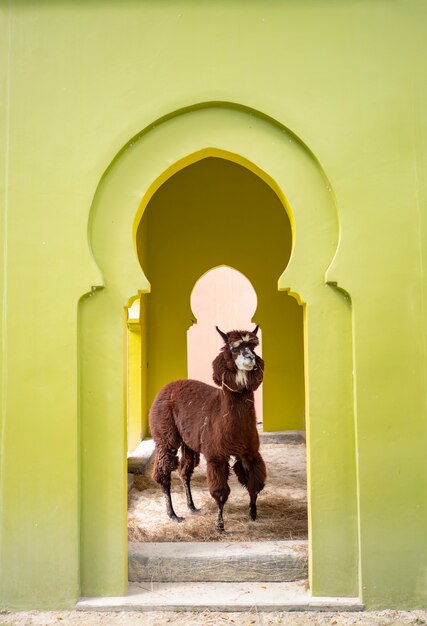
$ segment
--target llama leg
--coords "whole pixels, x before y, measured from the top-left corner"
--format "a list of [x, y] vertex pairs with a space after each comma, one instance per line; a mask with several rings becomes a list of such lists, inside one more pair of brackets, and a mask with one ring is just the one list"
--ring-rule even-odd
[[251, 493], [250, 496], [250, 501], [249, 514], [251, 521], [255, 521], [257, 517], [257, 510], [256, 503], [258, 494], [256, 493]]
[[256, 507], [257, 497], [260, 491], [264, 488], [266, 477], [266, 466], [261, 456], [258, 452], [249, 459], [242, 459], [242, 465], [245, 470], [247, 478], [247, 482], [246, 486], [250, 496], [250, 503], [249, 512], [250, 518], [254, 521], [257, 517], [257, 509]]
[[210, 494], [216, 501], [218, 508], [218, 514], [216, 524], [217, 529], [221, 532], [224, 532], [223, 509], [230, 493], [230, 489], [228, 484], [229, 470], [228, 459], [207, 459], [207, 477]]
[[171, 520], [179, 523], [184, 521], [184, 517], [177, 516], [173, 508], [171, 496], [171, 487], [170, 483], [166, 485], [161, 485], [162, 490], [165, 496], [167, 514]]
[[241, 485], [247, 487], [247, 474], [242, 462], [241, 458], [236, 458], [236, 460], [233, 466], [233, 470], [238, 480]]
[[197, 513], [200, 511], [195, 506], [193, 501], [190, 484], [191, 479], [194, 469], [199, 463], [200, 455], [184, 444], [183, 442], [181, 445], [181, 458], [179, 464], [179, 473], [184, 485], [186, 496], [188, 509], [193, 513]]
[[173, 508], [171, 496], [171, 472], [178, 468], [178, 463], [177, 450], [172, 448], [167, 448], [162, 446], [156, 445], [154, 462], [153, 463], [152, 477], [160, 485], [165, 497], [167, 514], [171, 520], [178, 522], [182, 522], [184, 518], [177, 516]]

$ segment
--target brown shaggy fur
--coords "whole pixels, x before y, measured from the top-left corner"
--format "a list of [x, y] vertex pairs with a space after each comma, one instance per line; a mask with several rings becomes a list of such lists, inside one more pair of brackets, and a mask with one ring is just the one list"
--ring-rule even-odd
[[[259, 387], [263, 379], [264, 361], [252, 351], [258, 343], [257, 328], [253, 331], [231, 331], [226, 334], [218, 330], [226, 343], [213, 362], [213, 379], [220, 389], [195, 380], [178, 380], [163, 387], [154, 401], [150, 413], [151, 432], [156, 445], [152, 476], [161, 486], [166, 498], [167, 514], [175, 521], [183, 521], [175, 514], [170, 496], [171, 472], [177, 468], [185, 488], [188, 508], [192, 512], [197, 512], [192, 499], [190, 483], [194, 468], [198, 465], [200, 452], [205, 456], [207, 464], [207, 477], [209, 490], [218, 507], [217, 529], [224, 531], [223, 509], [230, 492], [228, 484], [230, 456], [235, 458], [233, 469], [240, 483], [246, 487], [250, 496], [250, 518], [256, 520], [256, 497], [264, 487], [266, 476], [265, 464], [259, 452], [259, 438], [257, 430], [253, 391]], [[245, 355], [254, 363], [253, 370], [239, 371], [235, 360]], [[177, 452], [181, 447], [181, 457], [179, 462]]]

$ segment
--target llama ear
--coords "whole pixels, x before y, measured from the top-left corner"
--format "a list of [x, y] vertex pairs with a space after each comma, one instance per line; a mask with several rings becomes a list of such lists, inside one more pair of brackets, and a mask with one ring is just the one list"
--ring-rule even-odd
[[252, 332], [252, 334], [257, 335], [257, 333], [259, 329], [259, 325], [258, 324]]
[[221, 336], [226, 344], [227, 342], [228, 344], [228, 339], [227, 334], [223, 332], [217, 326], [215, 327], [217, 331]]

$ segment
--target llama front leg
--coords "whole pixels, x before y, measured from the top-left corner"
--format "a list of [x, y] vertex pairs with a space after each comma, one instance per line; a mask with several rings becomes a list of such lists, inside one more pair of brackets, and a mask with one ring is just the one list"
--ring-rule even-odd
[[228, 459], [207, 459], [207, 477], [209, 490], [212, 496], [216, 501], [218, 509], [218, 514], [216, 524], [217, 529], [221, 532], [224, 532], [223, 509], [230, 493], [230, 489], [228, 484], [229, 470]]
[[153, 465], [152, 474], [153, 479], [160, 485], [165, 497], [167, 514], [172, 521], [181, 522], [185, 519], [176, 515], [173, 507], [171, 495], [171, 472], [178, 468], [178, 463], [177, 450], [156, 445], [155, 454]]
[[257, 496], [264, 487], [267, 473], [265, 464], [259, 452], [258, 452], [249, 458], [243, 458], [241, 462], [243, 468], [244, 468], [246, 476], [246, 485], [250, 498], [249, 515], [252, 520], [255, 521], [257, 517], [257, 506], [256, 508]]
[[171, 495], [171, 487], [170, 482], [169, 484], [161, 485], [162, 490], [165, 496], [167, 514], [172, 521], [180, 523], [186, 519], [177, 515], [174, 510], [173, 507]]
[[179, 464], [179, 473], [184, 485], [186, 495], [187, 505], [191, 513], [197, 513], [200, 511], [195, 506], [193, 501], [190, 484], [191, 479], [194, 469], [199, 463], [200, 455], [189, 448], [186, 444], [182, 443], [181, 446], [181, 456]]

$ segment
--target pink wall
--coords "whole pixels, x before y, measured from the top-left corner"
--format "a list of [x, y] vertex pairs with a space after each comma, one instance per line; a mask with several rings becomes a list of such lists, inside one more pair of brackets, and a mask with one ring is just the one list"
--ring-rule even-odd
[[[188, 331], [187, 337], [188, 347], [188, 377], [200, 380], [209, 384], [213, 384], [211, 363], [223, 345], [223, 341], [215, 329], [216, 324], [225, 332], [233, 329], [240, 330], [252, 329], [254, 325], [251, 319], [255, 313], [257, 305], [257, 298], [255, 290], [248, 279], [239, 272], [229, 267], [219, 267], [210, 271], [199, 279], [194, 288], [191, 297], [191, 307], [197, 322]], [[255, 403], [258, 419], [262, 420], [262, 386], [255, 392]], [[261, 355], [261, 330], [258, 334], [260, 342], [257, 352]]]

